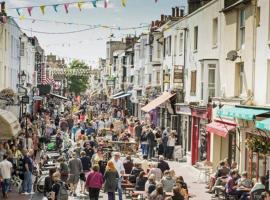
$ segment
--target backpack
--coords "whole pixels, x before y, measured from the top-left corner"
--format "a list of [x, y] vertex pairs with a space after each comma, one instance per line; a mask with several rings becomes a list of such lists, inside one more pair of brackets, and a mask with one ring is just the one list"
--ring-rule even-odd
[[68, 192], [66, 187], [63, 182], [60, 182], [59, 185], [60, 185], [59, 190], [57, 197], [57, 200], [68, 200]]

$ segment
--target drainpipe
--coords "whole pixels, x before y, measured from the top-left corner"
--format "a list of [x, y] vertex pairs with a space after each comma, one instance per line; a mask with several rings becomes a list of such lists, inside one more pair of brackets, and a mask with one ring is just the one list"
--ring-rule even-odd
[[255, 76], [256, 54], [256, 43], [257, 29], [256, 31], [257, 27], [257, 19], [256, 21], [257, 15], [257, 0], [254, 0], [253, 11], [254, 12], [253, 19], [253, 47], [252, 52], [253, 50], [252, 65], [252, 94], [250, 94], [254, 97], [252, 98], [254, 102], [255, 86]]
[[184, 57], [183, 66], [183, 70], [182, 68], [183, 72], [182, 74], [183, 78], [183, 82], [182, 97], [182, 102], [185, 102], [185, 92], [186, 94], [185, 87], [185, 76], [186, 60], [186, 49], [187, 33], [188, 29], [186, 28], [184, 28], [184, 46], [183, 59]]

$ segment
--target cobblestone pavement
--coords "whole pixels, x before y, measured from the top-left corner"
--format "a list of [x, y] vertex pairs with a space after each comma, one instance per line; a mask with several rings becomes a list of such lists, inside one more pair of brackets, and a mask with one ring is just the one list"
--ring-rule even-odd
[[[173, 161], [169, 161], [170, 167], [176, 171], [176, 175], [182, 175], [187, 184], [189, 188], [189, 192], [190, 192], [192, 196], [191, 200], [209, 200], [211, 199], [211, 195], [205, 192], [206, 191], [204, 183], [198, 183], [199, 171], [186, 163], [181, 163]], [[20, 195], [16, 193], [10, 193], [9, 195], [9, 199], [12, 200], [42, 200], [43, 195], [39, 193], [29, 196]], [[82, 199], [80, 200], [85, 200], [89, 199], [87, 195], [83, 196], [73, 197], [70, 197], [70, 200], [77, 200]], [[101, 200], [107, 200], [107, 194], [105, 194], [101, 192], [100, 197]], [[124, 199], [131, 199], [128, 197], [124, 197]], [[115, 199], [118, 199], [117, 195]]]

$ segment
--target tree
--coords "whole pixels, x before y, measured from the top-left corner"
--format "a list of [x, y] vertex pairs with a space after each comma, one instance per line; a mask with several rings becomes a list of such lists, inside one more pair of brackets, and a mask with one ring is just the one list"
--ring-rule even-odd
[[[68, 83], [68, 87], [70, 92], [74, 92], [76, 94], [74, 95], [79, 95], [81, 93], [86, 91], [88, 86], [88, 81], [89, 77], [88, 76], [84, 76], [72, 75], [68, 77], [67, 76]], [[89, 68], [85, 63], [78, 60], [74, 60], [69, 64], [71, 69], [89, 69]]]

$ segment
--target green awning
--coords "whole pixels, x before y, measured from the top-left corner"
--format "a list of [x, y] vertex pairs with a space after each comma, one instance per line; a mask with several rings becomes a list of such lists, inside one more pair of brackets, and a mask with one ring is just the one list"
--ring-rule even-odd
[[217, 115], [220, 117], [224, 117], [235, 118], [247, 120], [254, 120], [256, 117], [258, 115], [270, 112], [269, 110], [253, 109], [249, 108], [235, 107], [225, 107], [227, 108], [223, 108], [217, 111]]
[[256, 124], [256, 128], [263, 130], [270, 131], [270, 119], [265, 119], [267, 120], [257, 121]]

